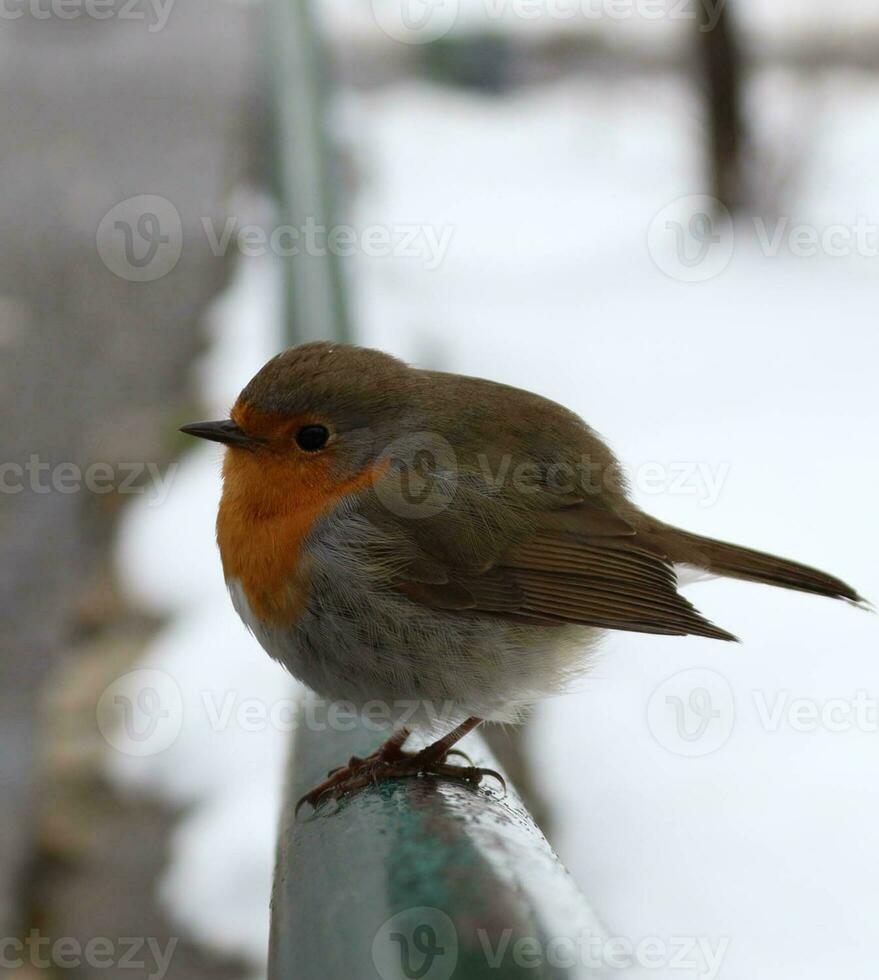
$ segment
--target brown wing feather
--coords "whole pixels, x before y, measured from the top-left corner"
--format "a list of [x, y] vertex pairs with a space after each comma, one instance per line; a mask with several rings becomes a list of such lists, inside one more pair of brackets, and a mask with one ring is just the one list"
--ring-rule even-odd
[[551, 533], [539, 532], [502, 557], [500, 564], [523, 593], [522, 611], [611, 629], [679, 635], [698, 635], [730, 640], [734, 636], [708, 622], [676, 589], [676, 578], [673, 567], [666, 557], [643, 543], [636, 535], [617, 538], [610, 545], [607, 538], [593, 539], [586, 536], [561, 536]]
[[621, 516], [586, 502], [562, 511], [550, 511], [541, 523], [551, 525], [534, 530], [490, 560], [490, 565], [477, 572], [470, 563], [467, 568], [444, 562], [442, 573], [425, 576], [424, 569], [431, 566], [422, 555], [403, 576], [397, 587], [415, 601], [437, 608], [501, 616], [536, 623], [576, 623], [610, 629], [672, 635], [697, 635], [733, 641], [735, 637], [706, 620], [678, 591], [674, 567], [662, 550], [639, 534]]

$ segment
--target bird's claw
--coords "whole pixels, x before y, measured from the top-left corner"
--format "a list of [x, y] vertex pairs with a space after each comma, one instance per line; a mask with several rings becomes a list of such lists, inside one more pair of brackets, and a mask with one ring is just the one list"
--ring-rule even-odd
[[332, 769], [326, 780], [301, 797], [296, 805], [294, 812], [297, 816], [302, 806], [308, 802], [314, 809], [326, 799], [339, 799], [372, 783], [377, 783], [383, 780], [416, 776], [440, 778], [463, 781], [476, 788], [486, 776], [497, 779], [506, 795], [507, 787], [504, 777], [495, 770], [471, 765], [459, 766], [450, 764], [444, 761], [451, 754], [462, 756], [470, 763], [469, 757], [459, 750], [450, 750], [440, 761], [428, 761], [418, 758], [418, 754], [402, 754], [398, 757], [387, 759], [376, 753], [365, 758], [352, 757], [348, 765]]

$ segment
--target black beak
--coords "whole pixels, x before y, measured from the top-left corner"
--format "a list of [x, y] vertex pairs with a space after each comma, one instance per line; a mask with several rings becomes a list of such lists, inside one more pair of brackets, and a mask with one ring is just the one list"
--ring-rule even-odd
[[218, 420], [192, 423], [181, 427], [179, 431], [199, 438], [248, 449], [253, 449], [262, 444], [262, 440], [248, 436], [233, 420]]

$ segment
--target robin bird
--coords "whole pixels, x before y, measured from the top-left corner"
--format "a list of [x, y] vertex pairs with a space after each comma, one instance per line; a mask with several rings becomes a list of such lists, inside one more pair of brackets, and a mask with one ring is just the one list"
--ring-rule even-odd
[[[243, 389], [227, 420], [188, 424], [181, 431], [226, 445], [217, 537], [225, 578], [237, 613], [268, 653], [317, 694], [334, 701], [387, 704], [395, 732], [375, 754], [340, 767], [301, 801], [316, 804], [379, 779], [419, 774], [463, 778], [476, 783], [490, 771], [448, 762], [456, 742], [484, 720], [514, 722], [528, 705], [559, 690], [572, 675], [584, 669], [597, 639], [607, 630], [734, 640], [735, 636], [705, 619], [677, 590], [681, 567], [862, 603], [860, 596], [842, 580], [801, 564], [680, 530], [645, 514], [629, 499], [622, 472], [610, 449], [580, 417], [541, 396], [490, 381], [413, 368], [377, 350], [320, 342], [287, 349], [269, 361]], [[419, 752], [406, 752], [404, 745], [413, 727], [442, 735]]]

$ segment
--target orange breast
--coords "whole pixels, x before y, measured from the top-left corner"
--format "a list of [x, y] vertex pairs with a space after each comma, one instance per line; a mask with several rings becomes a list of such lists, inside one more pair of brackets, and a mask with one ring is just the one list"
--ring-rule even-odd
[[373, 465], [346, 480], [336, 480], [329, 474], [329, 458], [323, 454], [303, 455], [294, 450], [289, 454], [253, 453], [237, 448], [226, 449], [223, 470], [223, 490], [217, 522], [217, 538], [226, 579], [239, 580], [252, 611], [262, 621], [275, 626], [292, 626], [303, 614], [309, 591], [308, 559], [303, 543], [315, 520], [343, 497], [369, 486], [378, 477]]

